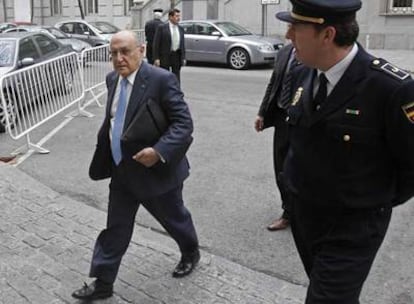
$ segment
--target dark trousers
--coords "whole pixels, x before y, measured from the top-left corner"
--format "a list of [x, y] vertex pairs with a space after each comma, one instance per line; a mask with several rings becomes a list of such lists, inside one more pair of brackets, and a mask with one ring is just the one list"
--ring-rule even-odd
[[295, 243], [309, 280], [309, 285], [305, 304], [359, 304], [359, 297], [363, 284], [367, 277], [377, 252], [385, 236], [390, 221], [392, 208], [364, 209], [352, 209], [316, 206], [309, 201], [304, 201], [292, 196], [290, 201], [292, 205], [290, 217], [292, 231]]
[[153, 50], [152, 46], [152, 42], [148, 42], [147, 44], [146, 51], [147, 62], [150, 64], [153, 64], [154, 63], [153, 54], [152, 55]]
[[165, 229], [169, 234], [177, 243], [182, 254], [191, 253], [198, 248], [198, 241], [195, 229], [192, 220], [190, 212], [184, 207], [182, 196], [182, 185], [162, 195], [149, 200], [141, 201], [134, 195], [133, 186], [123, 182], [122, 176], [118, 177], [115, 176], [111, 179], [109, 201], [107, 220], [107, 227], [99, 235], [96, 242], [93, 255], [90, 272], [90, 277], [95, 277], [112, 284], [116, 278], [122, 258], [128, 247], [132, 236], [135, 223], [135, 216], [141, 203], [149, 212]]
[[[275, 124], [275, 128], [273, 142], [273, 155], [274, 169], [276, 181], [277, 186], [279, 190], [282, 203], [282, 207], [283, 211], [282, 218], [289, 219], [289, 208], [290, 210], [289, 197], [288, 192], [284, 183], [283, 176], [283, 166], [288, 150], [288, 128], [285, 120], [286, 116], [280, 114], [277, 118], [277, 120]], [[277, 110], [280, 112], [283, 110]]]
[[180, 83], [180, 79], [181, 59], [181, 51], [179, 50], [174, 52], [171, 51], [169, 57], [169, 65], [164, 63], [161, 60], [160, 65], [161, 67], [172, 72], [172, 73], [176, 75], [177, 78], [179, 83]]

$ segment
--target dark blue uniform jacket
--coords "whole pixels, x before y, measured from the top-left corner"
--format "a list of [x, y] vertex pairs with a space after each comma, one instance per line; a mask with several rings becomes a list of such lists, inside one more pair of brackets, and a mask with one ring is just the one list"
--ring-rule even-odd
[[391, 65], [382, 59], [377, 59], [366, 53], [360, 45], [358, 53], [319, 111], [312, 110], [312, 69], [303, 66], [297, 69], [291, 105], [288, 110], [289, 138], [290, 147], [284, 165], [285, 181], [290, 191], [312, 204], [358, 208], [372, 208], [402, 204], [414, 195], [414, 83], [409, 74]]

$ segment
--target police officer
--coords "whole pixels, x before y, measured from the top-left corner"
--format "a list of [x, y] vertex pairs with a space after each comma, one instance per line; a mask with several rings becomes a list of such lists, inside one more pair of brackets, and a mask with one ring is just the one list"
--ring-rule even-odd
[[163, 23], [162, 19], [161, 21], [163, 10], [159, 8], [153, 10], [153, 20], [148, 21], [145, 25], [145, 35], [147, 44], [146, 45], [146, 55], [148, 62], [148, 63], [152, 64], [154, 63], [153, 56], [153, 44], [155, 33], [157, 29], [160, 24], [164, 24]]
[[384, 60], [376, 58], [369, 54], [356, 42], [359, 32], [355, 13], [363, 6], [360, 0], [292, 0], [292, 11], [276, 13], [276, 18], [289, 23], [286, 37], [292, 41], [296, 51], [296, 58], [304, 64], [295, 70], [292, 99], [288, 111], [287, 122], [289, 126], [289, 149], [284, 164], [284, 175], [290, 196], [292, 207], [290, 214], [291, 225], [295, 243], [309, 280], [306, 304], [358, 304], [361, 290], [379, 248], [385, 236], [391, 217], [392, 207], [404, 203], [414, 195], [414, 101], [414, 83], [409, 74]]

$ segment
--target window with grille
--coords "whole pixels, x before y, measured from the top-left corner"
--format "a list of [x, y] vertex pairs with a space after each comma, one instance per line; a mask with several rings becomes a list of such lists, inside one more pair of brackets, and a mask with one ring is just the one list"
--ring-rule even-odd
[[85, 0], [84, 3], [84, 10], [86, 15], [97, 14], [98, 14], [99, 0]]
[[389, 12], [392, 13], [401, 13], [414, 14], [414, 7], [413, 0], [389, 0]]
[[62, 0], [50, 0], [50, 4], [51, 14], [52, 16], [61, 15], [62, 15]]
[[127, 16], [132, 6], [133, 7], [134, 5], [133, 0], [124, 0], [124, 15]]

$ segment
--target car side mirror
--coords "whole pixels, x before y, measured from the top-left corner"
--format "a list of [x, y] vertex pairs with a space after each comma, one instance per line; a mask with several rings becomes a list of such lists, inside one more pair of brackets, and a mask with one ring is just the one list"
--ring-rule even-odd
[[222, 36], [220, 32], [218, 31], [214, 31], [210, 34], [213, 36], [221, 37]]
[[90, 34], [90, 32], [89, 31], [85, 31], [84, 34], [85, 35], [89, 36]]
[[22, 67], [26, 67], [31, 65], [35, 63], [35, 60], [33, 58], [29, 57], [25, 58], [20, 61], [20, 66]]

